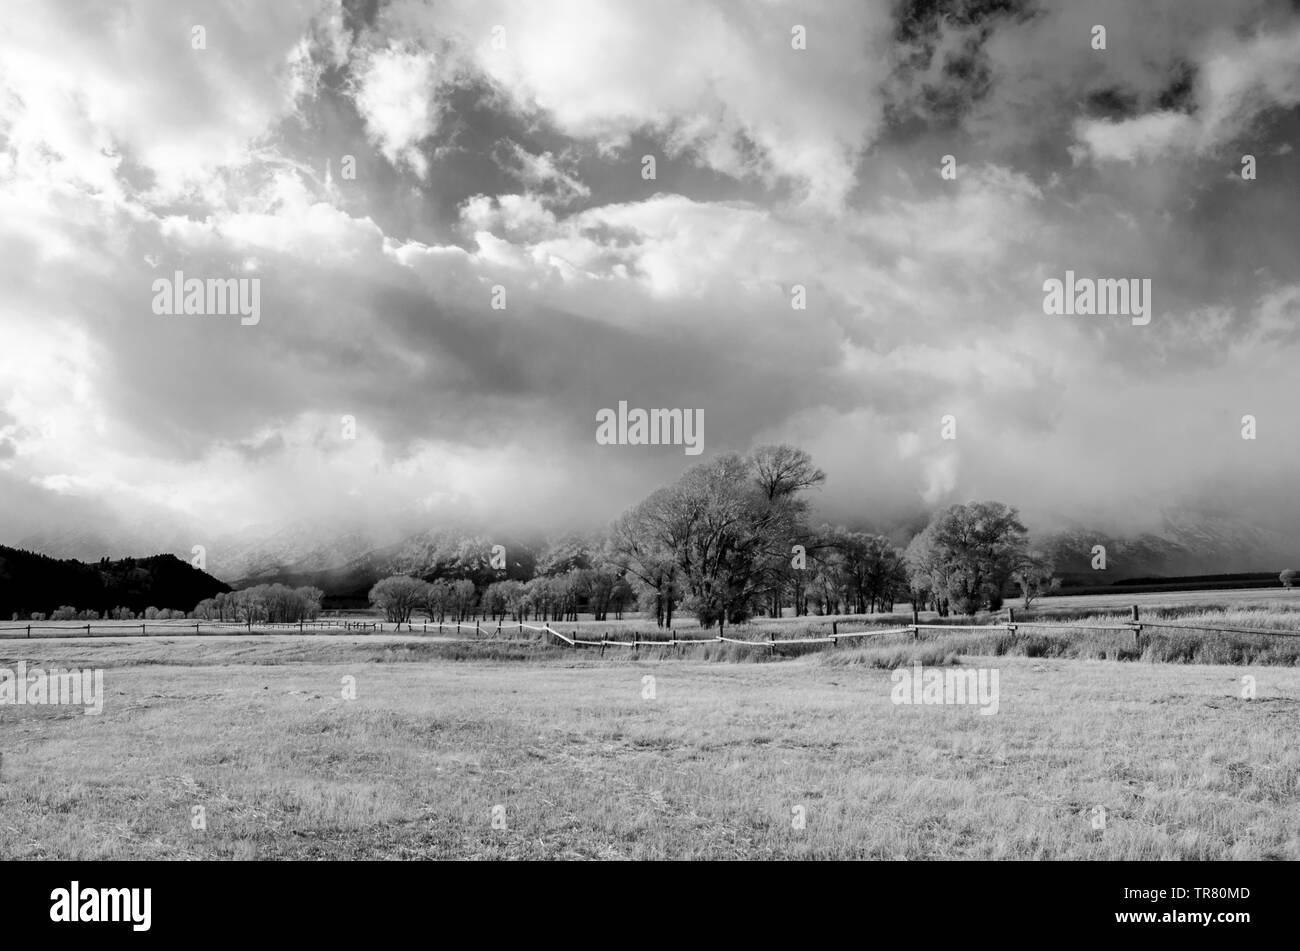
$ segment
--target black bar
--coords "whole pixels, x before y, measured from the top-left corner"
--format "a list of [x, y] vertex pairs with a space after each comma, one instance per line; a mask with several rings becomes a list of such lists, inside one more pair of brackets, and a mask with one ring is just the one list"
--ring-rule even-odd
[[[1260, 863], [1088, 862], [735, 862], [725, 872], [735, 915], [690, 916], [693, 933], [704, 927], [742, 932], [788, 912], [787, 931], [810, 936], [833, 925], [821, 901], [842, 895], [839, 911], [864, 933], [875, 929], [940, 947], [965, 946], [973, 938], [1045, 944], [1058, 936], [1180, 941], [1196, 935], [1227, 948], [1293, 927], [1294, 890], [1287, 867]], [[211, 938], [244, 936], [332, 942], [347, 934], [374, 935], [428, 926], [432, 919], [500, 922], [502, 900], [521, 927], [536, 926], [521, 910], [555, 911], [551, 894], [528, 884], [553, 873], [530, 862], [441, 862], [415, 872], [404, 862], [142, 862], [10, 862], [4, 907], [6, 941], [31, 936], [174, 940], [196, 934]], [[652, 896], [669, 875], [679, 908], [716, 899], [708, 890], [719, 870], [701, 863], [592, 863], [565, 864], [565, 884], [596, 896], [627, 891]], [[82, 900], [89, 889], [149, 889], [149, 930], [136, 932], [133, 922], [51, 921], [51, 915], [75, 880]], [[626, 914], [621, 902], [584, 904], [582, 917], [590, 928], [600, 917]], [[1250, 921], [1194, 922], [1172, 916], [1204, 915], [1247, 914]], [[489, 831], [486, 818], [476, 837], [507, 845], [512, 831]], [[789, 906], [766, 906], [754, 896], [785, 896]], [[1116, 920], [1120, 916], [1154, 915], [1154, 921]], [[661, 924], [673, 917], [663, 908], [653, 914]], [[1236, 890], [1212, 897], [1207, 889]], [[464, 859], [468, 856], [430, 855], [442, 859]]]

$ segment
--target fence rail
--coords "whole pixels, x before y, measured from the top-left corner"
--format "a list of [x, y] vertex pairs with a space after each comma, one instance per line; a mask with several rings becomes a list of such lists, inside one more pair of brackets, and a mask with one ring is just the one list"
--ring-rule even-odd
[[[908, 634], [919, 640], [923, 631], [1005, 631], [1012, 634], [1021, 627], [1066, 630], [1095, 630], [1131, 633], [1134, 645], [1139, 645], [1143, 628], [1152, 628], [1300, 638], [1300, 631], [1231, 627], [1140, 619], [1138, 606], [1133, 605], [1131, 619], [1119, 624], [1098, 624], [1016, 620], [1014, 608], [1007, 611], [1007, 621], [976, 625], [920, 623], [919, 612], [914, 611], [912, 624], [876, 630], [839, 632], [839, 621], [831, 621], [832, 631], [828, 636], [777, 639], [774, 631], [763, 641], [717, 635], [710, 637], [680, 637], [670, 627], [668, 639], [639, 640], [634, 633], [630, 640], [609, 639], [608, 632], [599, 640], [579, 638], [577, 630], [568, 636], [547, 623], [541, 625], [498, 621], [494, 629], [479, 622], [420, 622], [422, 634], [436, 627], [436, 633], [466, 634], [472, 629], [476, 638], [504, 636], [509, 631], [531, 631], [549, 635], [571, 647], [617, 648], [664, 647], [672, 648], [713, 643], [727, 643], [746, 648], [765, 648], [773, 652], [779, 647], [819, 644], [837, 645], [841, 640]], [[133, 622], [41, 623], [0, 625], [0, 638], [31, 637], [33, 631], [59, 631], [65, 637], [93, 637], [97, 634], [126, 636], [201, 636], [207, 634], [352, 632], [386, 632], [390, 623], [400, 633], [404, 623], [409, 632], [415, 633], [415, 622], [368, 622], [332, 618], [293, 622], [276, 622], [185, 620], [162, 620]]]
[[921, 624], [918, 611], [913, 611], [913, 623], [900, 627], [868, 631], [838, 632], [838, 622], [832, 622], [832, 633], [828, 636], [777, 640], [772, 633], [767, 640], [749, 640], [718, 635], [710, 638], [679, 638], [674, 632], [667, 640], [610, 640], [607, 635], [599, 641], [579, 639], [575, 631], [572, 639], [548, 626], [519, 625], [520, 628], [548, 632], [571, 646], [588, 646], [604, 648], [672, 647], [708, 643], [728, 643], [751, 648], [767, 648], [773, 652], [778, 647], [828, 643], [836, 646], [840, 640], [910, 633], [914, 639], [919, 639], [922, 631], [1003, 631], [1014, 634], [1020, 627], [1065, 630], [1094, 630], [1130, 633], [1135, 646], [1140, 644], [1142, 631], [1145, 627], [1269, 636], [1300, 637], [1300, 631], [1285, 631], [1256, 628], [1243, 628], [1141, 620], [1138, 605], [1133, 605], [1130, 620], [1119, 624], [1066, 623], [1017, 620], [1014, 609], [1008, 609], [1006, 622], [993, 622], [982, 625]]
[[262, 633], [267, 631], [293, 633], [303, 633], [336, 630], [341, 631], [365, 631], [384, 630], [380, 622], [330, 621], [272, 622], [195, 620], [162, 620], [135, 622], [42, 623], [12, 624], [0, 625], [0, 637], [30, 636], [33, 631], [57, 631], [68, 637], [89, 637], [101, 633], [105, 636], [160, 636], [171, 633], [181, 636], [194, 636], [209, 633]]
[[1194, 630], [1257, 635], [1292, 637], [1300, 636], [1300, 631], [1284, 631], [1250, 628], [1222, 627], [1217, 626], [1209, 627], [1202, 625], [1170, 623], [1146, 620], [1142, 622], [1142, 626], [1188, 630]]

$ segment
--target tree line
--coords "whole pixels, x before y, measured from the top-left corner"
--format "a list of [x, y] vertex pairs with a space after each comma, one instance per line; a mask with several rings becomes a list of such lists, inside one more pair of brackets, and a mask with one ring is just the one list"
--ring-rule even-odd
[[620, 619], [626, 606], [634, 601], [634, 591], [629, 582], [609, 566], [572, 568], [553, 574], [539, 575], [525, 582], [513, 579], [491, 582], [481, 590], [469, 579], [429, 581], [399, 574], [382, 580], [370, 590], [370, 602], [382, 610], [387, 620], [407, 624], [417, 613], [435, 622], [461, 622], [479, 619], [503, 621], [507, 618], [524, 622], [536, 619], [541, 622], [577, 620], [580, 608], [592, 614], [595, 620], [606, 620], [611, 613]]
[[199, 602], [190, 614], [192, 618], [206, 620], [263, 623], [294, 623], [319, 618], [324, 593], [321, 589], [308, 586], [294, 588], [278, 583], [253, 586], [232, 592], [220, 593]]
[[78, 621], [142, 616], [149, 610], [186, 613], [199, 601], [231, 588], [171, 554], [142, 558], [102, 559], [92, 564], [70, 559], [54, 559], [37, 553], [0, 545], [0, 617], [44, 619], [56, 615], [65, 620], [70, 610]]
[[727, 453], [688, 469], [675, 483], [656, 490], [595, 537], [572, 536], [553, 543], [535, 560], [536, 572], [530, 580], [502, 579], [476, 585], [473, 580], [393, 575], [374, 584], [369, 599], [389, 620], [405, 623], [420, 615], [436, 621], [477, 619], [575, 621], [580, 610], [602, 620], [634, 607], [653, 617], [659, 627], [670, 627], [678, 613], [692, 614], [705, 629], [742, 623], [758, 615], [782, 616], [788, 607], [795, 615], [888, 612], [899, 602], [944, 614], [999, 610], [1008, 591], [1018, 590], [1026, 605], [1057, 584], [1051, 558], [1030, 548], [1027, 532], [1015, 508], [994, 501], [952, 505], [936, 513], [926, 528], [901, 549], [885, 536], [830, 525], [808, 526], [808, 493], [824, 484], [826, 476], [805, 451], [787, 445], [763, 446], [747, 454]]

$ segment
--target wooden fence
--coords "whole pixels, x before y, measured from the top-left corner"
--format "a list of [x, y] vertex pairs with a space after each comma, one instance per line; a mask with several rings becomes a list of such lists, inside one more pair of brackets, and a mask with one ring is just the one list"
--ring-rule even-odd
[[[839, 621], [832, 621], [832, 632], [829, 636], [777, 639], [774, 631], [770, 632], [768, 640], [750, 640], [727, 637], [720, 634], [713, 637], [681, 638], [670, 628], [668, 639], [640, 640], [633, 636], [632, 640], [611, 640], [607, 634], [599, 641], [579, 638], [577, 632], [567, 636], [547, 625], [539, 627], [520, 623], [510, 624], [511, 629], [546, 632], [570, 647], [599, 647], [603, 656], [605, 648], [673, 647], [710, 643], [729, 643], [751, 648], [765, 648], [774, 653], [777, 647], [816, 644], [829, 644], [836, 647], [842, 640], [902, 634], [910, 634], [914, 640], [919, 640], [923, 631], [1003, 631], [1013, 634], [1021, 627], [1030, 628], [1127, 632], [1131, 634], [1134, 647], [1140, 645], [1142, 630], [1147, 627], [1258, 635], [1292, 637], [1300, 636], [1300, 631], [1286, 631], [1187, 624], [1141, 619], [1138, 606], [1133, 605], [1130, 620], [1113, 625], [1017, 620], [1014, 609], [1008, 609], [1006, 621], [980, 625], [924, 624], [920, 622], [918, 611], [913, 611], [913, 624], [898, 627], [867, 631], [839, 632]], [[505, 628], [499, 623], [493, 636], [500, 636]]]
[[321, 620], [289, 622], [186, 620], [165, 620], [121, 622], [106, 621], [71, 624], [54, 622], [0, 625], [0, 637], [21, 637], [30, 638], [33, 631], [58, 631], [63, 637], [120, 636], [158, 636], [169, 634], [180, 636], [194, 636], [204, 634], [245, 634], [274, 632], [303, 633], [326, 631], [368, 631], [383, 630], [382, 623], [335, 620]]
[[[778, 647], [818, 644], [838, 645], [842, 641], [907, 633], [919, 640], [923, 631], [1005, 631], [1013, 634], [1020, 628], [1129, 632], [1134, 646], [1140, 644], [1143, 628], [1190, 630], [1253, 635], [1298, 637], [1300, 632], [1190, 624], [1164, 621], [1142, 620], [1135, 604], [1130, 619], [1116, 625], [1016, 620], [1014, 608], [1007, 611], [1007, 621], [973, 625], [920, 623], [919, 613], [914, 611], [912, 624], [874, 630], [840, 632], [839, 621], [831, 621], [831, 635], [783, 639], [777, 639], [775, 630], [764, 640], [752, 640], [723, 636], [682, 638], [671, 627], [667, 639], [641, 640], [634, 634], [631, 640], [610, 639], [608, 632], [599, 640], [579, 638], [577, 630], [568, 636], [546, 624], [539, 626], [518, 622], [497, 622], [495, 629], [478, 622], [420, 622], [420, 633], [464, 636], [499, 638], [516, 631], [521, 637], [525, 630], [546, 634], [571, 647], [600, 647], [603, 656], [605, 648], [677, 647], [711, 643], [729, 643], [748, 648], [765, 648], [774, 653]], [[138, 636], [193, 636], [220, 634], [354, 632], [401, 632], [404, 624], [408, 632], [415, 633], [415, 622], [374, 622], [331, 619], [273, 623], [248, 621], [164, 620], [133, 622], [91, 622], [74, 625], [38, 622], [0, 626], [0, 638], [31, 637], [33, 631], [57, 631], [65, 638], [119, 635]]]

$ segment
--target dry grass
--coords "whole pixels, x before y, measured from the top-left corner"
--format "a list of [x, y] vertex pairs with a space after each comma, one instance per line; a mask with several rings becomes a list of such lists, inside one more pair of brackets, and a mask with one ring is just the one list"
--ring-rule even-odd
[[[1300, 858], [1300, 745], [1295, 744], [1300, 670], [1256, 667], [1258, 698], [1241, 699], [1241, 668], [1015, 657], [961, 658], [964, 664], [1000, 668], [1000, 712], [985, 717], [974, 707], [894, 706], [888, 667], [957, 660], [949, 643], [896, 644], [753, 665], [598, 657], [532, 645], [448, 645], [417, 638], [273, 637], [2, 643], [0, 661], [106, 667], [107, 703], [102, 717], [76, 716], [58, 708], [0, 707], [0, 858], [870, 858], [1215, 859]], [[1108, 810], [1107, 828], [1094, 831], [1088, 813], [1098, 805]], [[206, 808], [207, 832], [190, 829], [191, 807]], [[357, 677], [358, 699], [341, 699], [343, 676]], [[492, 829], [491, 810], [504, 805], [507, 829]], [[806, 829], [791, 828], [795, 805], [806, 809]], [[655, 677], [655, 699], [642, 697], [646, 675]]]
[[[1026, 614], [1024, 618], [1018, 613], [1016, 622], [1024, 624], [1013, 633], [995, 628], [984, 631], [927, 631], [924, 639], [939, 639], [949, 648], [963, 653], [1099, 660], [1140, 660], [1157, 663], [1295, 666], [1300, 663], [1300, 637], [1216, 632], [1215, 628], [1238, 628], [1300, 632], [1300, 612], [1291, 609], [1245, 608], [1222, 609], [1172, 608], [1142, 611], [1141, 620], [1147, 624], [1136, 647], [1129, 631], [1104, 630], [1090, 625], [1113, 626], [1126, 622], [1129, 616], [1083, 612], [1073, 616]], [[1070, 624], [1070, 628], [1042, 628], [1023, 622], [1028, 618]], [[1206, 628], [1187, 630], [1155, 626], [1152, 622], [1167, 622], [1192, 627], [1205, 624]], [[988, 623], [988, 618], [978, 618], [974, 623]]]

